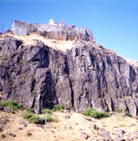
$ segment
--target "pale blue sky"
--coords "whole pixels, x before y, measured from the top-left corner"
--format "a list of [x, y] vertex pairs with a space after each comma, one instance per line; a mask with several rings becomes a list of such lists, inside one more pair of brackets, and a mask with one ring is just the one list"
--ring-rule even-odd
[[91, 30], [95, 39], [97, 43], [102, 45], [105, 47], [115, 51], [118, 54], [126, 58], [130, 58], [134, 60], [138, 61], [138, 5], [138, 1], [136, 0], [78, 0], [47, 0], [49, 1], [43, 0], [39, 1], [35, 0], [17, 1], [18, 0], [2, 1], [0, 0], [0, 32], [2, 29], [2, 25], [5, 30], [11, 27], [13, 20], [20, 20], [29, 22], [40, 23], [48, 23], [49, 19], [52, 18], [56, 21], [61, 22], [63, 18], [66, 24], [74, 24], [78, 27], [84, 27]]

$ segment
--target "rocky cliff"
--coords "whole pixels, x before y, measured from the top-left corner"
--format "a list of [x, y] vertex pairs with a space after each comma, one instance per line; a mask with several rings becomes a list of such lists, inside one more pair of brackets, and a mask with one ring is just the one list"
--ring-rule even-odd
[[59, 104], [63, 105], [67, 109], [72, 109], [78, 112], [82, 112], [85, 108], [89, 107], [93, 107], [99, 111], [115, 111], [117, 107], [125, 111], [129, 111], [132, 116], [136, 116], [138, 113], [138, 67], [134, 67], [131, 65], [124, 59], [113, 52], [100, 46], [95, 44], [94, 42], [74, 41], [74, 46], [69, 50], [63, 51], [49, 47], [41, 41], [37, 40], [35, 45], [26, 45], [23, 41], [11, 36], [4, 35], [4, 36], [0, 38], [0, 89], [1, 93], [5, 99], [11, 99], [15, 100], [19, 102], [25, 107], [31, 107], [38, 113], [45, 107], [51, 107], [55, 104]]

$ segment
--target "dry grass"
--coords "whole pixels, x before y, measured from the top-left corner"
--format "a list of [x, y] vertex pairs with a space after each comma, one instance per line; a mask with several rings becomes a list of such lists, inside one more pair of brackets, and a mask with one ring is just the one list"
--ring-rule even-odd
[[1, 41], [4, 37], [6, 35], [13, 37], [17, 39], [22, 40], [24, 45], [36, 45], [38, 39], [39, 40], [43, 42], [43, 43], [49, 47], [53, 48], [57, 50], [66, 51], [68, 48], [68, 50], [72, 48], [74, 43], [74, 41], [57, 40], [52, 39], [48, 39], [44, 37], [37, 34], [31, 34], [27, 36], [22, 36], [14, 35], [10, 33], [5, 33], [7, 34], [2, 34], [0, 38]]
[[[26, 121], [28, 124], [27, 128], [20, 124], [20, 122], [25, 120], [21, 117], [21, 113], [13, 114], [1, 112], [0, 117], [7, 115], [10, 121], [5, 125], [4, 130], [3, 132], [0, 132], [0, 136], [1, 138], [1, 134], [5, 134], [6, 138], [1, 140], [6, 141], [11, 141], [9, 140], [19, 141], [39, 141], [37, 140], [43, 141], [47, 140], [48, 141], [83, 141], [83, 139], [79, 137], [81, 132], [85, 132], [90, 135], [90, 137], [87, 141], [93, 140], [93, 141], [99, 138], [100, 140], [100, 137], [96, 136], [97, 131], [92, 129], [92, 123], [96, 124], [99, 128], [105, 128], [108, 132], [109, 130], [112, 136], [114, 136], [115, 135], [111, 132], [117, 127], [126, 131], [130, 133], [134, 131], [138, 128], [138, 125], [136, 120], [132, 118], [126, 117], [125, 118], [121, 117], [121, 114], [117, 114], [107, 118], [98, 120], [96, 119], [91, 118], [91, 122], [85, 119], [87, 118], [80, 114], [74, 112], [70, 113], [54, 112], [53, 116], [58, 119], [58, 122], [50, 123], [47, 125], [45, 129], [38, 127], [34, 124], [29, 123]], [[27, 136], [26, 134], [29, 130], [32, 134], [32, 136]], [[9, 133], [13, 133], [17, 135], [14, 137], [9, 136]], [[70, 119], [65, 119], [65, 115], [68, 115], [66, 114], [70, 115]], [[23, 130], [19, 130], [19, 128], [23, 128]]]

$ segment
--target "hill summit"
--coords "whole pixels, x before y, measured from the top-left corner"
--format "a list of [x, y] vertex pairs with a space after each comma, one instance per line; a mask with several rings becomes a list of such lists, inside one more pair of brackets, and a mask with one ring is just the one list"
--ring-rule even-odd
[[18, 21], [14, 21], [12, 27], [11, 31], [12, 30], [14, 34], [19, 35], [27, 35], [31, 33], [35, 33], [46, 36], [50, 39], [65, 40], [82, 40], [95, 42], [94, 41], [92, 34], [90, 30], [86, 30], [85, 28], [75, 28], [75, 25], [70, 25], [68, 26], [63, 23], [65, 22], [57, 23], [53, 21], [55, 20], [50, 19], [49, 24], [39, 24], [29, 23]]

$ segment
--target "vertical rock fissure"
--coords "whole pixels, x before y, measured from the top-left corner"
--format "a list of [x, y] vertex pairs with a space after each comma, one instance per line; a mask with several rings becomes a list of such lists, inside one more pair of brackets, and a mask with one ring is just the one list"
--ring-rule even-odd
[[130, 82], [134, 82], [135, 80], [136, 74], [133, 68], [132, 67], [131, 65], [129, 68], [129, 80]]
[[114, 111], [115, 111], [115, 107], [113, 99], [111, 97], [110, 101], [111, 99], [111, 110]]
[[69, 81], [71, 90], [71, 98], [72, 108], [74, 108], [74, 93], [72, 85], [70, 78], [69, 77]]
[[67, 56], [65, 56], [65, 60], [64, 64], [65, 63], [64, 71], [68, 76], [70, 72], [69, 69], [68, 63]]
[[53, 83], [54, 83], [52, 77], [51, 70], [48, 70], [46, 73], [46, 77], [44, 81], [43, 82], [44, 84], [42, 88], [41, 89], [40, 103], [42, 104], [40, 104], [42, 108], [52, 108], [54, 104], [55, 99], [57, 99], [56, 96], [55, 87]]
[[35, 106], [36, 97], [35, 96], [32, 103], [32, 107], [30, 108], [34, 108]]
[[68, 77], [69, 81], [69, 83], [71, 91], [71, 100], [72, 108], [74, 108], [74, 93], [73, 89], [72, 82], [69, 75], [70, 73], [68, 62], [68, 59], [66, 55], [65, 60], [65, 66], [64, 70]]

